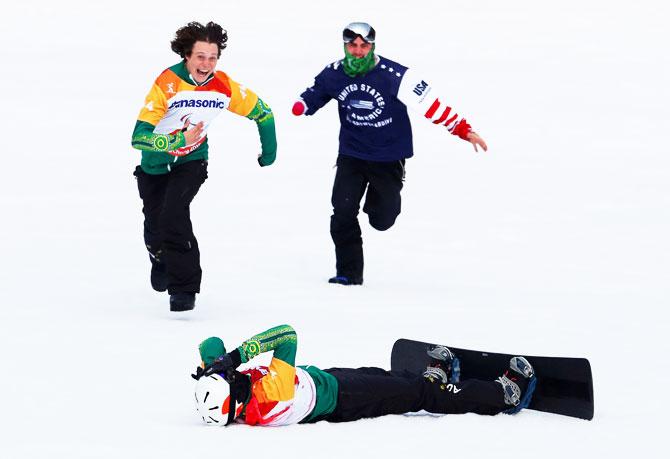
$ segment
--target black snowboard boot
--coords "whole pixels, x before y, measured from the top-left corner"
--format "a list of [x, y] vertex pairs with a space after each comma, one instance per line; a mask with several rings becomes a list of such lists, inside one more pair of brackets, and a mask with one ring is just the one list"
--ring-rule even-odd
[[504, 394], [504, 400], [506, 404], [513, 407], [514, 412], [526, 407], [530, 402], [530, 397], [534, 388], [535, 379], [532, 365], [523, 356], [511, 357], [509, 369], [500, 377], [496, 381], [501, 384]]
[[195, 305], [195, 293], [187, 292], [182, 292], [178, 293], [170, 294], [170, 310], [174, 312], [179, 312], [192, 310]]
[[439, 382], [445, 384], [458, 382], [458, 378], [454, 378], [454, 364], [458, 362], [454, 354], [445, 346], [437, 345], [426, 352], [431, 357], [431, 361], [422, 376], [431, 382]]
[[155, 254], [150, 253], [150, 258], [152, 267], [151, 270], [151, 285], [154, 290], [159, 292], [163, 292], [167, 290], [168, 284], [167, 268], [165, 263], [161, 259], [161, 249]]
[[348, 285], [363, 285], [363, 277], [358, 277], [342, 276], [338, 275], [329, 279], [328, 282], [332, 284]]

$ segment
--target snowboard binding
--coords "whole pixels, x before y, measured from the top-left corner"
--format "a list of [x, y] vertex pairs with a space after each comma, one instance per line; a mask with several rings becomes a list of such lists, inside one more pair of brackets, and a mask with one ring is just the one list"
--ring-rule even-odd
[[513, 406], [503, 412], [507, 414], [515, 414], [529, 406], [536, 384], [536, 379], [533, 367], [526, 358], [519, 356], [515, 356], [510, 359], [510, 365], [508, 370], [496, 380], [503, 388], [505, 404]]
[[455, 384], [460, 382], [460, 362], [453, 352], [445, 346], [437, 345], [427, 350], [427, 354], [431, 359], [429, 365], [423, 373], [423, 377], [432, 382], [438, 381], [444, 384]]

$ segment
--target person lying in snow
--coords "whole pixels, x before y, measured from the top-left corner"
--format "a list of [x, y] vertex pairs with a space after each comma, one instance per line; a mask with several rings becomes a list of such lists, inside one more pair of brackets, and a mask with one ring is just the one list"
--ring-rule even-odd
[[[533, 385], [529, 386], [534, 377], [533, 366], [523, 357], [512, 357], [509, 368], [497, 379], [490, 381], [471, 379], [458, 382], [459, 373], [454, 354], [445, 346], [438, 346], [428, 351], [432, 362], [421, 376], [406, 372], [393, 372], [373, 367], [319, 369], [313, 366], [295, 366], [297, 335], [290, 325], [281, 325], [254, 336], [227, 354], [223, 341], [217, 337], [209, 337], [198, 346], [202, 362], [192, 377], [196, 380], [195, 397], [197, 409], [204, 422], [211, 425], [228, 425], [234, 422], [265, 426], [278, 426], [321, 421], [344, 422], [387, 415], [423, 411], [440, 414], [474, 413], [492, 416], [501, 412], [516, 413], [529, 404]], [[269, 367], [255, 367], [239, 372], [236, 368], [264, 352], [274, 352]], [[231, 400], [235, 403], [230, 410]]]

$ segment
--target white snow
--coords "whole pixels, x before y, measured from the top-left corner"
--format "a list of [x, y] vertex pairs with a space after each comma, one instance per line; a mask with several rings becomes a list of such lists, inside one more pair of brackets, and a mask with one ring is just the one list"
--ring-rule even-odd
[[[0, 383], [1, 458], [172, 458], [243, 455], [283, 457], [594, 457], [655, 456], [663, 448], [668, 407], [668, 308], [670, 304], [670, 158], [667, 144], [669, 95], [668, 6], [662, 1], [535, 1], [311, 2], [103, 2], [27, 0], [4, 5], [0, 19], [3, 150], [1, 187], [0, 342], [3, 370]], [[298, 363], [321, 366], [387, 366], [394, 339], [407, 337], [490, 351], [588, 357], [593, 367], [596, 411], [592, 423], [528, 410], [516, 416], [387, 417], [344, 424], [300, 425], [277, 429], [204, 427], [195, 412], [191, 372], [198, 363], [197, 345], [204, 337], [220, 335], [230, 349], [253, 334], [282, 323], [293, 324], [299, 335]], [[130, 134], [147, 90], [160, 71], [179, 60], [168, 47], [175, 30], [190, 20], [217, 21], [228, 29], [230, 40], [218, 67], [263, 96], [276, 113], [279, 148], [277, 163], [261, 170], [255, 161], [260, 146], [253, 122], [225, 113], [210, 127], [210, 175], [191, 208], [202, 253], [204, 277], [195, 312], [170, 314], [166, 296], [150, 290], [148, 258], [143, 246], [141, 206], [132, 172], [140, 155], [130, 147]], [[402, 214], [391, 231], [376, 233], [361, 216], [366, 252], [365, 286], [356, 289], [328, 285], [325, 280], [334, 273], [334, 254], [328, 230], [338, 126], [334, 102], [310, 119], [290, 115], [293, 100], [325, 65], [341, 57], [340, 29], [351, 20], [369, 20], [378, 31], [378, 53], [427, 73], [488, 142], [491, 151], [482, 154], [414, 114], [415, 157], [408, 161]]]

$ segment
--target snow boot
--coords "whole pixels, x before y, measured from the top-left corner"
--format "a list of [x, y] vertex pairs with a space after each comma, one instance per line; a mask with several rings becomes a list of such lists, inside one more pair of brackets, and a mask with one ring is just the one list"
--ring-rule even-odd
[[504, 403], [513, 407], [504, 412], [508, 414], [514, 414], [529, 405], [536, 382], [533, 367], [526, 358], [519, 356], [511, 357], [509, 369], [500, 377], [495, 381], [501, 384], [504, 394]]
[[193, 309], [195, 305], [195, 293], [189, 292], [182, 292], [178, 293], [170, 294], [170, 311], [177, 312], [188, 311]]
[[348, 285], [363, 285], [363, 277], [358, 277], [342, 276], [338, 275], [329, 279], [328, 282], [332, 284]]

